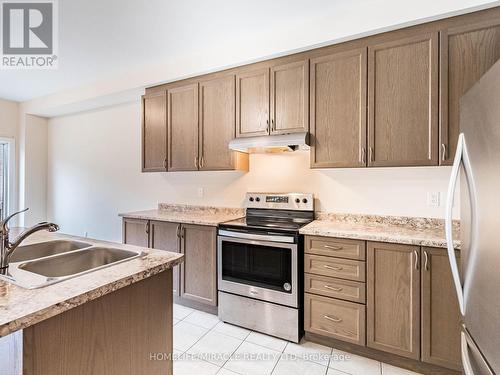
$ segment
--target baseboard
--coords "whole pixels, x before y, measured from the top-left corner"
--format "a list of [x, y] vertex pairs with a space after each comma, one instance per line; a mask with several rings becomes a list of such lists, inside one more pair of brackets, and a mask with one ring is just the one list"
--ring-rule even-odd
[[306, 340], [331, 347], [376, 360], [416, 372], [428, 375], [459, 375], [460, 372], [434, 365], [429, 364], [411, 359], [369, 348], [349, 343], [315, 334], [306, 332], [305, 335]]
[[173, 298], [174, 303], [184, 306], [192, 308], [198, 310], [206, 312], [211, 314], [218, 315], [218, 307], [216, 306], [209, 306], [199, 302], [185, 299], [182, 298], [174, 295], [174, 300]]

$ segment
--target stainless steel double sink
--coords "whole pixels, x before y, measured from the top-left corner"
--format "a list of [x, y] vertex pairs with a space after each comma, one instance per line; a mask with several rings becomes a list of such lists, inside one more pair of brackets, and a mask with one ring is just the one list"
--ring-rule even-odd
[[144, 255], [139, 251], [127, 250], [90, 244], [85, 242], [61, 239], [22, 246], [18, 247], [12, 255], [7, 275], [0, 275], [0, 277], [22, 287], [29, 289], [39, 288], [118, 264]]

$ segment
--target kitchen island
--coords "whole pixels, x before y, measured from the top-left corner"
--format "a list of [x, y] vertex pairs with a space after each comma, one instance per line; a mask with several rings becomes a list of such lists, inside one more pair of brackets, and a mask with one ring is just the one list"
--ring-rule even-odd
[[0, 279], [0, 369], [2, 374], [107, 374], [172, 374], [172, 363], [168, 355], [172, 350], [172, 268], [182, 262], [183, 255], [166, 251], [156, 250], [52, 233], [40, 232], [28, 238], [24, 245], [57, 240], [71, 240], [126, 250], [142, 250], [143, 256], [38, 289], [25, 289]]

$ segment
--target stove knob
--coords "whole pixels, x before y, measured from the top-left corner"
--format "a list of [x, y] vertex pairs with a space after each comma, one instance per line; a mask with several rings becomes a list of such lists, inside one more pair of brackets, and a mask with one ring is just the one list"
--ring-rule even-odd
[[260, 202], [260, 198], [258, 197], [256, 197], [255, 200], [256, 202]]
[[251, 196], [249, 199], [250, 202], [253, 202], [254, 200], [253, 196], [252, 198]]
[[298, 198], [296, 198], [295, 201], [298, 205], [300, 203], [300, 199]]
[[305, 205], [308, 201], [305, 197], [302, 201]]

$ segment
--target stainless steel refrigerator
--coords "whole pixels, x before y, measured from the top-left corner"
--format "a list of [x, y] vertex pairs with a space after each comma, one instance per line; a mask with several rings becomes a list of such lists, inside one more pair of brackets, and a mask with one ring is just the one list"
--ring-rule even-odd
[[[462, 352], [462, 361], [465, 374], [500, 374], [500, 62], [497, 62], [462, 98], [460, 104], [460, 134], [449, 186], [446, 208], [446, 232], [449, 257], [462, 315], [462, 330], [461, 334]], [[452, 243], [451, 226], [453, 197], [458, 180], [460, 180], [461, 253], [461, 265], [457, 266]]]

